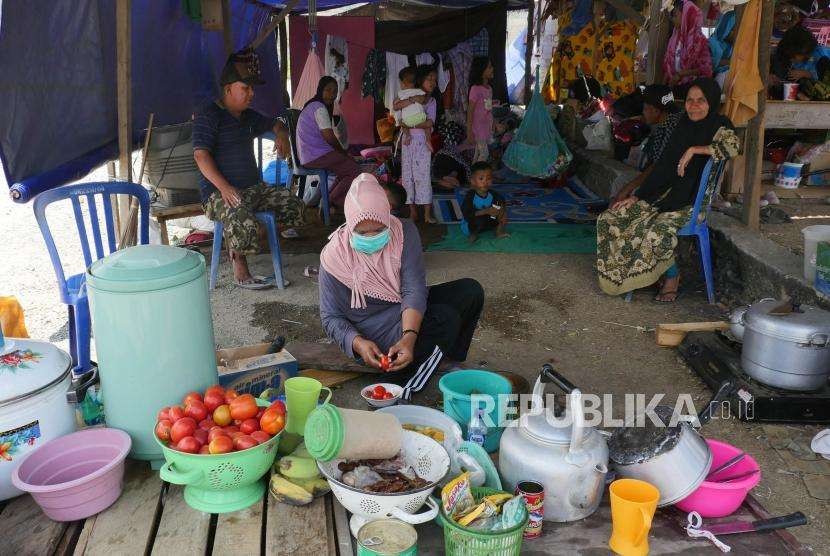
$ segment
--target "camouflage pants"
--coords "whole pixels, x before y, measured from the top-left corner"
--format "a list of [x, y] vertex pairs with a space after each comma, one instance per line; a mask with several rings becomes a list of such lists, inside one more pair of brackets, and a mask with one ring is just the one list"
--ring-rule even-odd
[[218, 191], [211, 194], [204, 206], [206, 216], [213, 221], [220, 220], [224, 227], [224, 235], [231, 249], [243, 255], [252, 255], [260, 252], [257, 232], [258, 222], [254, 215], [255, 212], [271, 211], [275, 213], [277, 222], [285, 226], [300, 226], [304, 224], [303, 212], [305, 207], [302, 201], [285, 189], [267, 186], [263, 182], [252, 187], [239, 190], [241, 202], [238, 207], [232, 208], [227, 205]]

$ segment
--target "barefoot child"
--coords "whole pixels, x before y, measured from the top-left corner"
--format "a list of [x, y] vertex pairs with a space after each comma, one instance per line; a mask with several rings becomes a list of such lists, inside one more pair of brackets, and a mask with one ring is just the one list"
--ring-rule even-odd
[[492, 63], [485, 57], [475, 57], [472, 62], [470, 72], [469, 103], [467, 111], [467, 141], [476, 145], [474, 162], [485, 161], [489, 160], [489, 147], [493, 134], [493, 118], [492, 111], [493, 107], [499, 104], [492, 99], [492, 90], [490, 83], [494, 75], [494, 69]]
[[496, 238], [510, 237], [505, 229], [507, 222], [507, 213], [504, 199], [499, 193], [490, 190], [493, 180], [493, 170], [487, 162], [477, 162], [471, 166], [471, 175], [470, 179], [471, 189], [466, 195], [462, 205], [462, 212], [464, 219], [461, 224], [462, 232], [469, 236], [468, 241], [473, 244], [477, 239], [480, 233], [486, 230], [495, 229]]
[[432, 94], [437, 85], [437, 73], [433, 66], [423, 65], [417, 68], [415, 86], [426, 93], [428, 100], [423, 107], [427, 116], [424, 122], [411, 127], [409, 142], [403, 141], [401, 148], [401, 182], [407, 193], [407, 200], [410, 210], [410, 218], [417, 223], [419, 207], [423, 210], [423, 218], [426, 223], [435, 223], [431, 216], [432, 194], [430, 131], [436, 118], [437, 104]]

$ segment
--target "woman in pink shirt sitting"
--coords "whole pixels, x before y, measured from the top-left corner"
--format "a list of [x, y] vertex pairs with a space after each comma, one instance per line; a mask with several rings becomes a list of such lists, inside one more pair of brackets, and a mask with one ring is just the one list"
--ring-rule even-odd
[[490, 85], [494, 75], [494, 67], [487, 57], [475, 57], [471, 63], [470, 78], [469, 104], [467, 114], [467, 141], [476, 145], [475, 153], [473, 162], [485, 161], [489, 160], [489, 144], [492, 140], [493, 130], [493, 120], [492, 109], [499, 104], [492, 99], [492, 89]]

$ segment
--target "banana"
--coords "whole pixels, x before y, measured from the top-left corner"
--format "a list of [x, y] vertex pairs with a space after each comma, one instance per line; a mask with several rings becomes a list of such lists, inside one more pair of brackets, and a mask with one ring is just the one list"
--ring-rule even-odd
[[269, 489], [271, 493], [278, 502], [296, 506], [303, 506], [311, 503], [314, 499], [313, 495], [308, 491], [301, 487], [295, 484], [278, 474], [273, 474], [270, 481]]
[[311, 479], [288, 479], [294, 484], [306, 490], [316, 497], [326, 493], [330, 491], [330, 487], [328, 481], [321, 477]]
[[319, 477], [319, 471], [315, 460], [311, 458], [306, 458], [291, 456], [285, 456], [279, 460], [279, 472], [289, 479], [313, 479]]

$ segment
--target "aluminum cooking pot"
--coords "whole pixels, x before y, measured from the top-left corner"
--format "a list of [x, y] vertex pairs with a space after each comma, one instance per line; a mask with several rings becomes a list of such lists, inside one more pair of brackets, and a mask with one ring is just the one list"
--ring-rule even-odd
[[[659, 506], [671, 505], [684, 499], [697, 489], [709, 473], [712, 461], [711, 450], [703, 437], [685, 420], [673, 426], [669, 426], [674, 414], [673, 408], [666, 406], [656, 406], [655, 411], [665, 426], [660, 428], [646, 419], [646, 427], [621, 427], [615, 430], [608, 442], [610, 461], [619, 476], [642, 480], [656, 486], [660, 493]], [[701, 427], [711, 419], [713, 407], [734, 389], [732, 382], [724, 381], [705, 408], [697, 415]]]
[[741, 366], [748, 375], [762, 383], [784, 389], [798, 391], [811, 391], [820, 389], [825, 386], [830, 375], [830, 312], [815, 307], [768, 299], [764, 299], [748, 307], [740, 319], [744, 329]]

